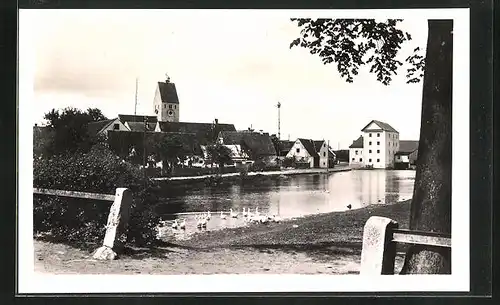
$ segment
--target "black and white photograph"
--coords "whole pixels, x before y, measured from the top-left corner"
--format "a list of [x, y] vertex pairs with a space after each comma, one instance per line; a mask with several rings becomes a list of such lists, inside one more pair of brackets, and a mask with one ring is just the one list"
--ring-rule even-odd
[[469, 9], [355, 10], [92, 10], [32, 9], [19, 11], [19, 190], [19, 288], [20, 293], [244, 292], [469, 291]]

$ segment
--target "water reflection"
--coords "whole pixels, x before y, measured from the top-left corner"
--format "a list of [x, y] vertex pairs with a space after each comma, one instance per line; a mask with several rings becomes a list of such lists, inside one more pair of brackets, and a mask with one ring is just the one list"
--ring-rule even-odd
[[[219, 211], [224, 211], [228, 215], [229, 209], [241, 213], [244, 207], [254, 212], [257, 207], [260, 213], [269, 215], [276, 214], [286, 219], [312, 214], [346, 210], [349, 203], [354, 209], [374, 204], [388, 204], [412, 198], [415, 172], [402, 170], [356, 170], [356, 171], [333, 173], [328, 175], [322, 174], [290, 176], [282, 179], [269, 179], [263, 178], [255, 183], [249, 183], [212, 187], [207, 187], [171, 195], [159, 205], [159, 211], [165, 219], [181, 218], [187, 221], [186, 230], [175, 230], [176, 236], [186, 237], [197, 231], [195, 217], [196, 213], [211, 211], [212, 219], [208, 222], [206, 230], [212, 230], [221, 228], [243, 226], [246, 222], [244, 217], [221, 219]], [[172, 215], [173, 210], [182, 214]]]

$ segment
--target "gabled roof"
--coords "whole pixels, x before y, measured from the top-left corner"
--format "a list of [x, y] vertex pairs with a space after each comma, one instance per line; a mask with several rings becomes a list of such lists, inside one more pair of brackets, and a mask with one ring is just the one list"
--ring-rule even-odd
[[315, 141], [308, 139], [299, 138], [298, 140], [300, 141], [306, 150], [309, 154], [309, 155], [314, 157], [317, 156], [317, 152], [315, 146]]
[[253, 159], [266, 156], [277, 156], [276, 150], [269, 134], [265, 133], [255, 132], [243, 130], [244, 131], [221, 131], [218, 137], [223, 139], [223, 145], [241, 145], [243, 150], [248, 150], [248, 153]]
[[348, 147], [351, 148], [363, 148], [363, 138], [361, 135], [357, 140], [353, 141], [353, 143]]
[[316, 152], [319, 152], [320, 151], [322, 146], [325, 141], [323, 140], [315, 140], [314, 143]]
[[124, 125], [127, 122], [140, 122], [144, 123], [145, 116], [146, 118], [147, 116], [148, 122], [155, 123], [158, 121], [157, 117], [155, 116], [134, 115], [128, 115], [120, 114], [119, 113], [118, 118]]
[[[131, 131], [137, 131], [144, 132], [144, 126], [145, 126], [144, 122], [127, 122], [127, 125]], [[152, 122], [148, 122], [147, 125], [148, 126], [147, 129], [149, 131], [154, 131], [156, 126], [156, 123]]]
[[390, 132], [394, 132], [398, 133], [398, 131], [393, 128], [393, 127], [388, 124], [387, 123], [376, 120], [373, 120], [367, 124], [361, 131], [365, 132], [369, 129], [366, 129], [369, 125], [373, 123], [377, 124], [380, 128], [381, 130]]
[[206, 145], [214, 142], [216, 139], [220, 131], [234, 131], [236, 130], [233, 124], [221, 124], [203, 123], [181, 122], [158, 122], [159, 127], [162, 132], [174, 132], [191, 133], [196, 134], [197, 139], [201, 145]]
[[158, 86], [162, 102], [165, 103], [179, 103], [179, 101], [177, 93], [175, 84], [173, 83], [158, 82]]
[[419, 143], [419, 141], [409, 140], [400, 140], [399, 143], [399, 148], [398, 153], [402, 154], [407, 153], [405, 154], [409, 154], [413, 152], [418, 149]]
[[107, 127], [111, 124], [117, 119], [115, 118], [116, 119], [105, 120], [93, 122], [88, 123], [87, 127], [87, 131], [90, 136], [94, 136], [98, 134], [99, 132]]

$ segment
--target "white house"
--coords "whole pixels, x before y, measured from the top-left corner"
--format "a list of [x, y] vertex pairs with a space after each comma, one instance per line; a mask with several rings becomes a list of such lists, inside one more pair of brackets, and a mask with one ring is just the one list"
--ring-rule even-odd
[[129, 131], [131, 130], [126, 127], [126, 125], [121, 122], [119, 118], [114, 118], [116, 119], [112, 119], [99, 121], [88, 123], [87, 129], [90, 136], [107, 136], [107, 131]]
[[362, 136], [355, 141], [353, 143], [349, 148], [349, 159], [350, 165], [354, 167], [361, 166], [369, 166], [375, 168], [390, 168], [394, 167], [394, 160], [395, 154], [399, 149], [399, 132], [388, 124], [377, 120], [373, 120], [362, 129]]
[[349, 148], [349, 163], [351, 167], [360, 167], [364, 166], [363, 157], [363, 136], [360, 136], [357, 140], [353, 141], [353, 142]]
[[293, 145], [286, 156], [286, 158], [295, 158], [296, 161], [309, 163], [310, 168], [328, 168], [328, 159], [334, 157], [334, 153], [327, 147], [327, 143], [323, 140], [316, 141], [309, 139], [298, 138]]

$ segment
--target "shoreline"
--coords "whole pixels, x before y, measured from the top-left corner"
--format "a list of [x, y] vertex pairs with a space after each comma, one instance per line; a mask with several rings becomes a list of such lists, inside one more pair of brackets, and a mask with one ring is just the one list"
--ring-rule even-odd
[[[277, 171], [248, 172], [246, 176], [260, 176], [258, 175], [267, 176], [279, 176], [283, 175], [286, 176], [293, 175], [316, 174], [326, 174], [340, 172], [351, 171], [352, 169], [348, 167], [342, 167], [340, 168], [332, 168], [327, 170], [325, 169], [292, 169]], [[194, 176], [172, 177], [165, 177], [151, 178], [151, 180], [156, 181], [180, 181], [199, 180], [203, 180], [218, 177], [224, 178], [229, 177], [239, 177], [241, 173], [226, 173], [217, 175], [219, 174], [206, 175]]]
[[[260, 274], [358, 274], [359, 269], [364, 225], [370, 216], [382, 216], [396, 220], [401, 228], [409, 228], [410, 200], [400, 202], [384, 205], [373, 205], [354, 210], [310, 215], [277, 223], [259, 224], [236, 228], [228, 228], [216, 231], [208, 231], [196, 234], [189, 240], [169, 240], [154, 248], [129, 248], [115, 261], [96, 261], [91, 257], [98, 245], [89, 245], [87, 249], [82, 250], [65, 244], [55, 243], [34, 238], [35, 272], [62, 274], [74, 273], [83, 274]], [[402, 256], [403, 250], [398, 248], [398, 257], [396, 263], [396, 270], [400, 270], [403, 260]]]

